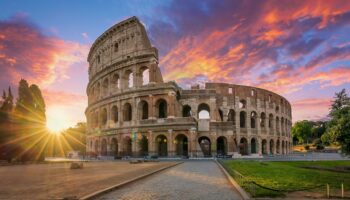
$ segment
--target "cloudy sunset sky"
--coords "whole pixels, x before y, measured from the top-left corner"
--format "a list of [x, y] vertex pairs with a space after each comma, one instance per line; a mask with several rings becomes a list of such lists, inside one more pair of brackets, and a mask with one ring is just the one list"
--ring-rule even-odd
[[59, 118], [67, 126], [71, 126], [80, 121], [85, 121], [84, 111], [87, 105], [86, 87], [88, 82], [88, 64], [86, 60], [90, 46], [99, 35], [117, 22], [136, 15], [144, 24], [154, 46], [158, 48], [160, 57], [160, 65], [165, 81], [175, 80], [181, 86], [188, 88], [191, 84], [207, 82], [226, 82], [260, 87], [277, 92], [288, 99], [293, 105], [293, 122], [304, 119], [323, 119], [327, 116], [330, 102], [335, 93], [344, 88], [350, 91], [350, 1], [277, 1], [247, 1], [181, 0], [171, 1], [167, 0], [89, 1], [78, 0], [72, 1], [32, 1], [0, 0], [0, 87], [1, 91], [9, 86], [15, 91], [20, 78], [25, 78], [30, 83], [38, 84], [43, 92], [47, 106], [47, 118]]

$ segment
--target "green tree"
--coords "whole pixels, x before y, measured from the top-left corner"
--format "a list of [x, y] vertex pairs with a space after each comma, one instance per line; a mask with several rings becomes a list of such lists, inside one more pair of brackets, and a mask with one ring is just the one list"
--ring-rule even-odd
[[3, 93], [3, 97], [2, 95], [3, 100], [2, 104], [0, 107], [0, 155], [0, 159], [3, 159], [10, 160], [11, 156], [11, 144], [8, 143], [11, 141], [12, 129], [12, 121], [13, 101], [13, 96], [11, 90], [10, 86], [8, 90], [8, 96], [4, 90]]
[[331, 119], [328, 123], [327, 125], [326, 136], [324, 136], [323, 140], [327, 140], [331, 142], [336, 142], [340, 144], [344, 153], [349, 154], [350, 154], [350, 102], [345, 89], [343, 89], [343, 90], [335, 95], [333, 103], [332, 103], [330, 115]]
[[308, 143], [311, 140], [312, 136], [312, 125], [310, 121], [304, 120], [295, 123], [292, 128], [292, 134], [297, 140], [299, 144], [306, 143], [304, 142]]

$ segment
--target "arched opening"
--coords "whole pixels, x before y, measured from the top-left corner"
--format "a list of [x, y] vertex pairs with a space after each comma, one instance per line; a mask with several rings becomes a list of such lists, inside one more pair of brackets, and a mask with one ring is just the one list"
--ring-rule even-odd
[[242, 138], [241, 137], [239, 146], [240, 152], [240, 154], [243, 155], [248, 155], [248, 143], [246, 138]]
[[280, 127], [280, 122], [279, 117], [276, 117], [276, 130], [278, 134], [280, 134], [279, 125]]
[[246, 100], [243, 99], [239, 101], [239, 108], [241, 109], [245, 109], [246, 107]]
[[268, 125], [271, 130], [273, 127], [273, 116], [271, 113], [269, 116], [269, 125]]
[[204, 157], [210, 157], [211, 155], [211, 142], [209, 138], [204, 136], [203, 136], [199, 138], [198, 141]]
[[145, 85], [149, 84], [149, 75], [150, 77], [149, 73], [149, 69], [146, 67], [142, 67], [140, 70], [142, 84], [140, 85]]
[[101, 145], [101, 155], [103, 156], [107, 156], [107, 143], [106, 139], [103, 139]]
[[113, 156], [114, 156], [114, 158], [118, 156], [118, 142], [116, 138], [113, 138], [111, 141], [111, 150], [110, 155]]
[[286, 142], [282, 141], [282, 154], [285, 154], [285, 143]]
[[101, 113], [101, 121], [103, 125], [106, 125], [107, 123], [107, 110], [108, 109], [104, 108]]
[[262, 141], [262, 154], [266, 155], [267, 153], [268, 155], [267, 148], [267, 142], [264, 138]]
[[140, 140], [139, 141], [140, 151], [140, 155], [143, 156], [148, 156], [148, 138], [144, 135], [142, 135]]
[[279, 106], [276, 106], [275, 111], [277, 114], [279, 111]]
[[273, 154], [274, 152], [274, 142], [272, 138], [270, 141], [270, 154]]
[[166, 136], [162, 135], [160, 135], [156, 137], [156, 141], [157, 147], [158, 156], [162, 157], [166, 157], [168, 153], [167, 148], [167, 140]]
[[112, 119], [114, 123], [118, 122], [118, 110], [117, 106], [113, 106], [112, 109]]
[[282, 116], [281, 121], [281, 133], [283, 136], [285, 131], [284, 128], [284, 119]]
[[219, 114], [220, 120], [223, 121], [223, 111], [220, 109], [218, 110]]
[[217, 155], [227, 155], [227, 139], [223, 136], [221, 136], [217, 138]]
[[255, 111], [253, 111], [252, 113], [251, 111], [251, 115], [250, 119], [252, 120], [250, 120], [251, 124], [251, 128], [256, 128], [256, 121], [257, 115]]
[[261, 114], [260, 123], [260, 127], [264, 128], [265, 127], [266, 115], [263, 111]]
[[132, 108], [130, 103], [126, 103], [125, 105], [124, 103], [123, 110], [123, 120], [126, 121], [131, 121], [132, 119]]
[[167, 102], [163, 99], [159, 99], [156, 103], [156, 108], [157, 118], [167, 118]]
[[276, 147], [276, 153], [279, 154], [280, 154], [280, 142], [281, 141], [277, 140]]
[[252, 154], [256, 154], [257, 152], [257, 145], [256, 140], [257, 139], [253, 138], [251, 140], [251, 152]]
[[112, 81], [111, 82], [114, 89], [120, 89], [120, 79], [118, 74], [114, 74], [112, 78]]
[[188, 105], [187, 105], [183, 106], [183, 108], [182, 113], [183, 117], [191, 117], [192, 115], [191, 107]]
[[198, 119], [210, 119], [210, 107], [206, 104], [205, 103], [201, 103], [198, 107]]
[[188, 156], [188, 140], [186, 136], [182, 134], [178, 134], [180, 135], [177, 135], [174, 142], [175, 142], [176, 146], [176, 155], [179, 156]]
[[103, 96], [107, 96], [108, 94], [108, 80], [109, 79], [105, 78], [102, 85], [103, 89], [102, 94], [103, 92]]
[[236, 122], [235, 117], [235, 111], [232, 109], [230, 109], [228, 115], [228, 120], [226, 121], [231, 121], [234, 126], [236, 124], [235, 120]]
[[148, 103], [146, 101], [142, 100], [139, 104], [139, 119], [143, 120], [148, 119], [148, 108], [149, 110], [148, 106]]
[[123, 140], [123, 156], [132, 156], [132, 141], [130, 137], [128, 136], [126, 136]]
[[114, 52], [118, 52], [119, 48], [118, 43], [115, 43], [114, 46]]
[[127, 70], [125, 73], [125, 79], [127, 84], [126, 85], [127, 88], [132, 88], [134, 86], [133, 81], [133, 76], [134, 76], [132, 71], [131, 70]]
[[245, 111], [241, 111], [240, 114], [240, 128], [246, 128], [246, 112]]

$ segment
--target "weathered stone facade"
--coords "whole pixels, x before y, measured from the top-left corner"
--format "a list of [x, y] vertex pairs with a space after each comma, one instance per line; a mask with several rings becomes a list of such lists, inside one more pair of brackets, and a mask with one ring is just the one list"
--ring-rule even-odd
[[291, 105], [286, 99], [279, 95], [263, 89], [247, 86], [223, 83], [206, 83], [204, 89], [194, 85], [191, 89], [183, 89], [174, 82], [164, 82], [158, 65], [158, 56], [157, 49], [152, 47], [144, 27], [136, 17], [132, 17], [115, 25], [102, 34], [93, 44], [88, 57], [89, 67], [89, 82], [87, 87], [88, 103], [86, 114], [89, 135], [87, 139], [87, 152], [103, 156], [140, 156], [147, 155], [170, 156], [188, 156], [192, 157], [215, 156], [219, 154], [233, 155], [270, 154], [288, 154], [291, 150], [291, 118]]

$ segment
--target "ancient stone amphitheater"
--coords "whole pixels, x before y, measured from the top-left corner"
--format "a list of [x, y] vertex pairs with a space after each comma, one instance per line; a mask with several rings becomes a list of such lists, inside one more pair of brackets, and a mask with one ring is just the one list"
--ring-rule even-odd
[[285, 98], [273, 92], [259, 88], [226, 83], [206, 83], [204, 87], [193, 86], [189, 89], [184, 89], [178, 86], [174, 81], [164, 82], [158, 64], [158, 51], [151, 44], [144, 27], [136, 17], [132, 17], [115, 25], [103, 33], [93, 44], [88, 55], [89, 69], [89, 82], [87, 87], [88, 105], [86, 112], [88, 129], [87, 146], [87, 151], [90, 155], [111, 157], [132, 156], [186, 157], [241, 156], [260, 156], [266, 154], [286, 154], [290, 152], [292, 147], [291, 128], [291, 105]]

